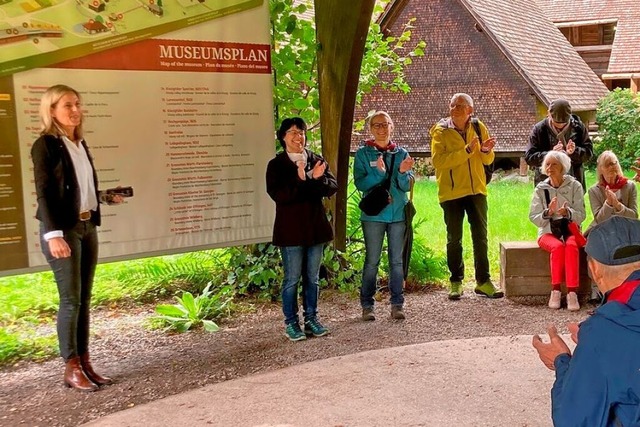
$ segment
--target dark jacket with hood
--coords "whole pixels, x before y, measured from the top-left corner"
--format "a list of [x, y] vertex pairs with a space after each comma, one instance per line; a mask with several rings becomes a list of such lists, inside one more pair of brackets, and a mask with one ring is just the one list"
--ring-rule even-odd
[[[545, 155], [559, 142], [556, 134], [552, 128], [547, 117], [534, 125], [529, 138], [529, 143], [525, 155], [525, 160], [528, 165], [535, 168], [535, 185], [542, 181], [547, 177], [540, 169]], [[565, 137], [565, 142], [572, 140], [575, 144], [575, 151], [569, 156], [571, 160], [571, 167], [568, 173], [576, 178], [583, 188], [583, 193], [586, 192], [586, 188], [583, 164], [589, 161], [593, 155], [593, 146], [587, 130], [585, 126], [577, 115], [572, 114], [569, 123], [570, 128]]]
[[578, 344], [573, 355], [563, 354], [554, 360], [556, 379], [551, 392], [553, 422], [556, 427], [582, 426], [587, 427], [640, 426], [640, 270], [631, 274], [624, 283], [606, 294], [604, 304], [595, 311], [593, 315], [581, 324], [578, 335]]

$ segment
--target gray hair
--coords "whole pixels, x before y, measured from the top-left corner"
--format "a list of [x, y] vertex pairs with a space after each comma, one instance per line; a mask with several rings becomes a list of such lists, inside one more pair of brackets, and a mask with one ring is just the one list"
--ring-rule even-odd
[[548, 151], [543, 160], [542, 164], [540, 168], [543, 173], [545, 173], [547, 166], [548, 161], [552, 159], [556, 160], [562, 165], [563, 169], [563, 175], [568, 173], [571, 167], [571, 160], [567, 154], [562, 151], [558, 151], [552, 150]]
[[461, 98], [471, 107], [475, 106], [473, 100], [471, 96], [465, 93], [457, 93], [452, 96], [452, 97], [450, 101], [450, 105], [454, 105], [455, 101]]

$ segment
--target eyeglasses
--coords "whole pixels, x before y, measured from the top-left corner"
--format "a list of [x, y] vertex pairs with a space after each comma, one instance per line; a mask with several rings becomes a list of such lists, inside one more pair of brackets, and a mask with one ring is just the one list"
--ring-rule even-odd
[[373, 123], [371, 126], [375, 129], [386, 129], [389, 127], [390, 123], [386, 122], [381, 122], [383, 123]]
[[305, 131], [292, 130], [288, 130], [287, 132], [286, 130], [286, 134], [291, 134], [289, 135], [304, 137], [305, 135]]
[[463, 109], [469, 106], [466, 104], [452, 104], [454, 105], [450, 105], [450, 109]]

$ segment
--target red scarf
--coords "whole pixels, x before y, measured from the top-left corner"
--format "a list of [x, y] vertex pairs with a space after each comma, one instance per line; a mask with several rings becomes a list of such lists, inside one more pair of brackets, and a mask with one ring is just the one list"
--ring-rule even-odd
[[392, 151], [396, 148], [396, 144], [395, 143], [390, 141], [388, 145], [384, 147], [381, 146], [375, 143], [375, 140], [370, 139], [365, 141], [365, 145], [376, 148], [378, 150], [382, 152], [388, 151]]
[[601, 179], [600, 180], [599, 185], [604, 188], [608, 187], [612, 191], [616, 191], [620, 189], [626, 185], [628, 180], [626, 177], [622, 176], [616, 176], [615, 182], [613, 183], [608, 183], [601, 175]]

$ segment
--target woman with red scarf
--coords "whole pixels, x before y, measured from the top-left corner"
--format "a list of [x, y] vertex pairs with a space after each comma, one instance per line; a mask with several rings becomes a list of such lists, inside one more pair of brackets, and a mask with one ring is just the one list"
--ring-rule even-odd
[[402, 253], [404, 244], [405, 222], [404, 207], [408, 200], [406, 193], [410, 190], [410, 180], [413, 179], [412, 169], [414, 162], [405, 149], [397, 146], [391, 139], [394, 128], [394, 124], [389, 114], [383, 111], [376, 111], [368, 118], [369, 129], [373, 138], [366, 141], [356, 152], [354, 162], [354, 181], [357, 189], [367, 195], [377, 186], [389, 184], [390, 203], [377, 214], [362, 212], [360, 217], [365, 243], [365, 260], [363, 268], [360, 298], [362, 309], [362, 321], [375, 321], [374, 308], [377, 278], [384, 238], [386, 234], [389, 265], [389, 284], [391, 311], [391, 318], [398, 320], [406, 319], [403, 309], [404, 300], [403, 291], [404, 274]]
[[603, 222], [613, 216], [622, 216], [632, 218], [638, 218], [637, 205], [637, 194], [635, 182], [624, 177], [617, 156], [611, 151], [606, 150], [597, 158], [597, 176], [598, 182], [591, 187], [588, 192], [592, 212], [594, 217], [593, 221], [584, 234], [587, 235], [591, 228]]

